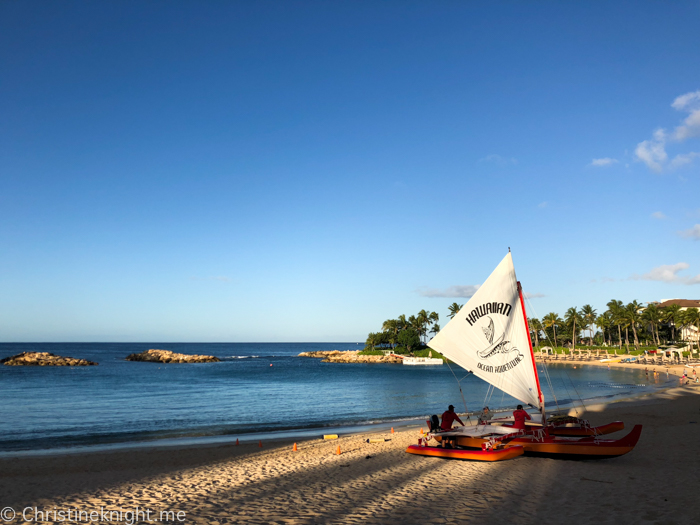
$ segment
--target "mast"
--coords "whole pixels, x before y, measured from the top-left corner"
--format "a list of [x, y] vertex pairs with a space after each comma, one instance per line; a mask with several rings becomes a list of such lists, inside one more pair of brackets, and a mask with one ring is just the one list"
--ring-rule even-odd
[[533, 350], [531, 340], [529, 326], [526, 314], [521, 283], [517, 280], [517, 287], [522, 308], [523, 317], [525, 324], [532, 364], [536, 383], [538, 392], [538, 397], [540, 404], [540, 409], [542, 417], [542, 425], [545, 426], [546, 420], [546, 416], [544, 399], [542, 393]]

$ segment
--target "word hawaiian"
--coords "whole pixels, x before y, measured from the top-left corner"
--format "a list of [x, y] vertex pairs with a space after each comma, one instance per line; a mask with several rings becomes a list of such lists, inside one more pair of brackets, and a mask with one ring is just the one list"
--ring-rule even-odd
[[479, 306], [472, 310], [466, 318], [471, 327], [481, 317], [490, 313], [497, 314], [501, 314], [507, 316], [511, 313], [512, 307], [510, 304], [501, 302], [491, 302]]
[[491, 365], [485, 365], [481, 362], [477, 364], [477, 368], [485, 372], [494, 373], [502, 373], [512, 369], [516, 366], [523, 360], [523, 356], [520, 354], [510, 361], [502, 365], [495, 366]]

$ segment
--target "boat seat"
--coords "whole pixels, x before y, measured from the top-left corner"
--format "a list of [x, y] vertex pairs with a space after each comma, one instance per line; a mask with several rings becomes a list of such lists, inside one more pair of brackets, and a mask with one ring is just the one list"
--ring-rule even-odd
[[437, 415], [432, 415], [430, 420], [426, 420], [426, 422], [428, 426], [429, 432], [433, 433], [434, 432], [438, 432], [441, 430], [439, 418]]

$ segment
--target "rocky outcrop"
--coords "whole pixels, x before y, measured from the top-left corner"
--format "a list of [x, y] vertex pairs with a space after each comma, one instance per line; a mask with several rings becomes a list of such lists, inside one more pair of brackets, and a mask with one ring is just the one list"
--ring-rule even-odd
[[326, 351], [302, 352], [297, 356], [306, 357], [322, 358], [324, 362], [347, 363], [387, 363], [402, 364], [402, 358], [394, 355], [362, 355], [357, 351]]
[[86, 366], [97, 365], [98, 363], [86, 360], [60, 356], [46, 352], [23, 352], [23, 353], [2, 359], [0, 363], [9, 366]]
[[134, 353], [126, 357], [126, 360], [131, 361], [157, 362], [160, 363], [193, 363], [216, 362], [220, 362], [219, 358], [213, 356], [199, 355], [191, 355], [176, 353], [166, 350], [154, 349], [150, 349], [140, 353]]

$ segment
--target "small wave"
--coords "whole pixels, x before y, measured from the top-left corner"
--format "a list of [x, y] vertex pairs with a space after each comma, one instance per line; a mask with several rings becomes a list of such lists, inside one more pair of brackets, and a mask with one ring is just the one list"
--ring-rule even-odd
[[588, 386], [592, 388], [613, 388], [617, 389], [628, 388], [641, 388], [649, 386], [645, 384], [635, 384], [619, 383], [589, 382]]
[[253, 355], [249, 355], [251, 356], [229, 356], [230, 358], [237, 359], [255, 358], [259, 358], [262, 356]]

